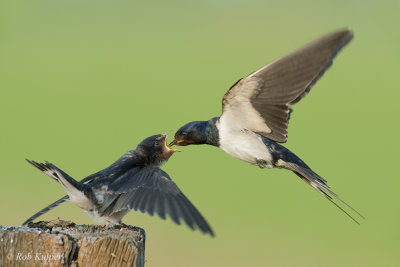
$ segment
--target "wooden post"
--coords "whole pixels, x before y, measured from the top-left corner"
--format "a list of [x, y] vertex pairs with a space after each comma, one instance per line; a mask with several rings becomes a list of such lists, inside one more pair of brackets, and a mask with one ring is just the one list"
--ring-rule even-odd
[[62, 221], [57, 219], [49, 222], [30, 223], [28, 227], [20, 226], [0, 226], [0, 266], [127, 266], [144, 267], [145, 237], [145, 233], [143, 229], [130, 226], [126, 228], [119, 226], [114, 227], [102, 225], [76, 225], [71, 222]]

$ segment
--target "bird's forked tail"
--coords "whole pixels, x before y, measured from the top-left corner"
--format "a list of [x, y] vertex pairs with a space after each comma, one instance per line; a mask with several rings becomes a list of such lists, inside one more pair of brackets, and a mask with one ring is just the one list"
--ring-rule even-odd
[[288, 169], [292, 171], [313, 188], [322, 195], [333, 204], [337, 207], [355, 222], [358, 224], [360, 224], [353, 216], [337, 203], [334, 201], [337, 200], [346, 206], [352, 211], [365, 220], [365, 217], [352, 207], [340, 198], [337, 194], [333, 192], [327, 184], [327, 181], [321, 177], [313, 171], [304, 163], [300, 160], [300, 164], [305, 166], [299, 166], [301, 165], [291, 162], [287, 162], [282, 160], [278, 160], [277, 165], [279, 167]]
[[68, 195], [70, 200], [76, 204], [80, 207], [86, 210], [94, 204], [94, 200], [93, 193], [90, 186], [86, 184], [77, 181], [61, 170], [54, 165], [48, 162], [44, 163], [38, 163], [34, 161], [27, 160], [28, 162], [54, 180], [61, 184]]

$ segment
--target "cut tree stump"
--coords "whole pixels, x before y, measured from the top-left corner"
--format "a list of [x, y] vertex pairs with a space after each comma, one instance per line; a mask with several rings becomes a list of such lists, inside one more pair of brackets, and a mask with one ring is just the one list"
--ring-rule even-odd
[[91, 225], [76, 225], [71, 222], [62, 221], [57, 219], [49, 222], [42, 221], [37, 223], [29, 223], [28, 227], [22, 226], [0, 226], [0, 266], [131, 266], [140, 267], [144, 266], [145, 240], [145, 231], [140, 228], [129, 226], [125, 227], [119, 226]]

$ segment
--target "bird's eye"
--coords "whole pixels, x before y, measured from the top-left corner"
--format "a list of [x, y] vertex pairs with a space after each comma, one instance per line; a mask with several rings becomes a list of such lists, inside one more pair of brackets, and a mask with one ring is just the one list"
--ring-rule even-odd
[[187, 132], [182, 132], [181, 134], [182, 136], [186, 136], [187, 134]]
[[155, 146], [159, 146], [160, 144], [160, 142], [159, 141], [155, 141]]

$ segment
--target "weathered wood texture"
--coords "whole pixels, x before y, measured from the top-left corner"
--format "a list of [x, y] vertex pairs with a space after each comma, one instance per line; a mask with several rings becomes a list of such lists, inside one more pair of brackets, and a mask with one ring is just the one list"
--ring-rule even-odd
[[145, 238], [145, 234], [144, 230], [136, 227], [129, 226], [126, 228], [119, 226], [114, 227], [99, 225], [75, 225], [74, 223], [57, 220], [49, 222], [30, 223], [29, 227], [17, 226], [12, 226], [8, 227], [0, 226], [0, 266], [97, 266], [130, 266], [139, 267], [144, 266]]

